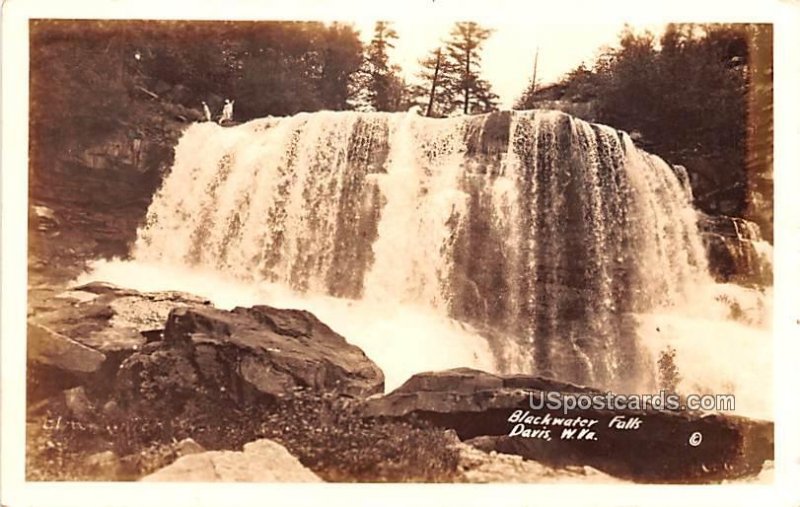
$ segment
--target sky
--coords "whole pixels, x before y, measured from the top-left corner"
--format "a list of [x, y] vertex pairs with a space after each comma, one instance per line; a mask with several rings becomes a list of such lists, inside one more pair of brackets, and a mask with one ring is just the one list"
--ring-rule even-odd
[[[562, 76], [582, 63], [591, 64], [603, 46], [615, 46], [619, 35], [624, 26], [623, 22], [599, 24], [536, 24], [526, 20], [524, 24], [503, 24], [481, 23], [486, 27], [495, 30], [485, 44], [482, 57], [483, 77], [489, 81], [500, 98], [501, 108], [510, 108], [526, 87], [532, 78], [535, 56], [538, 48], [537, 82], [541, 85], [556, 82]], [[424, 22], [403, 20], [394, 22], [394, 27], [398, 34], [394, 50], [390, 55], [392, 62], [400, 65], [406, 78], [414, 81], [419, 70], [418, 60], [424, 57], [439, 45], [441, 40], [447, 38], [453, 22], [440, 21]], [[371, 39], [375, 21], [364, 21], [355, 22], [365, 44]], [[663, 24], [635, 25], [636, 30], [648, 29], [658, 34]]]

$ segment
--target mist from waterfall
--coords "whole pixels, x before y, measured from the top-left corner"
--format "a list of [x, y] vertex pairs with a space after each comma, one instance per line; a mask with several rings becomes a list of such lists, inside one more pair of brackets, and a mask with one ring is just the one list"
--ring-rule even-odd
[[[719, 344], [712, 323], [724, 321], [726, 335], [745, 328], [747, 346], [764, 338], [764, 327], [733, 322], [710, 276], [687, 181], [662, 160], [637, 148], [627, 134], [552, 111], [525, 111], [433, 120], [412, 114], [325, 112], [259, 120], [229, 129], [206, 122], [189, 127], [177, 147], [173, 169], [152, 202], [129, 263], [98, 263], [90, 276], [141, 288], [183, 289], [208, 296], [222, 306], [260, 303], [308, 308], [376, 360], [385, 371], [389, 389], [416, 371], [466, 365], [503, 372], [533, 372], [609, 389], [652, 389], [655, 357], [663, 344], [651, 329], [670, 331], [674, 322], [703, 322], [702, 335], [683, 338]], [[216, 281], [198, 288], [198, 279]]]

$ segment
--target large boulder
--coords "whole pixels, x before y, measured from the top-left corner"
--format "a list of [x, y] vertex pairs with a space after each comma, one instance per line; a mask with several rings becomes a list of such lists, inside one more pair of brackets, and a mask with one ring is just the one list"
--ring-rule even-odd
[[34, 400], [49, 396], [75, 385], [86, 384], [94, 391], [107, 390], [119, 364], [129, 355], [139, 350], [147, 341], [160, 336], [170, 311], [177, 307], [206, 307], [210, 302], [191, 295], [177, 292], [142, 293], [104, 283], [96, 282], [60, 292], [31, 291], [28, 326], [28, 363], [34, 375], [29, 376], [29, 393]]
[[604, 392], [533, 376], [498, 376], [474, 370], [457, 369], [440, 372], [418, 374], [391, 394], [366, 400], [363, 410], [366, 417], [425, 421], [441, 427], [455, 430], [460, 438], [483, 450], [517, 455], [552, 466], [588, 466], [617, 477], [634, 481], [688, 483], [711, 482], [756, 474], [773, 455], [773, 423], [727, 415], [661, 410], [609, 410], [596, 403], [587, 408], [574, 408], [565, 416], [562, 410], [533, 409], [530, 404], [538, 405], [548, 393], [568, 393], [604, 397]]
[[202, 394], [210, 395], [218, 402], [228, 401], [237, 406], [244, 406], [265, 398], [274, 398], [302, 389], [361, 397], [383, 392], [384, 378], [381, 370], [358, 348], [350, 344], [311, 314], [305, 311], [276, 309], [265, 305], [227, 311], [211, 308], [177, 308], [170, 313], [161, 339], [148, 343], [121, 364], [117, 377], [117, 390], [123, 403], [145, 402], [179, 410], [183, 404]]
[[37, 323], [28, 323], [28, 345], [27, 349], [29, 358], [35, 363], [41, 366], [54, 368], [68, 373], [79, 374], [90, 374], [99, 370], [106, 358], [104, 354], [48, 327]]
[[281, 445], [268, 439], [262, 439], [245, 444], [242, 452], [232, 451], [210, 451], [190, 454], [180, 458], [173, 463], [141, 479], [147, 482], [290, 482], [294, 483], [307, 482], [322, 482], [318, 476], [304, 466]]
[[54, 297], [48, 298], [45, 306], [36, 308], [30, 320], [31, 328], [44, 327], [69, 338], [85, 346], [106, 354], [136, 350], [147, 342], [147, 332], [163, 329], [170, 310], [180, 307], [211, 306], [209, 301], [189, 294], [171, 291], [144, 293], [100, 282], [94, 282], [59, 293]]

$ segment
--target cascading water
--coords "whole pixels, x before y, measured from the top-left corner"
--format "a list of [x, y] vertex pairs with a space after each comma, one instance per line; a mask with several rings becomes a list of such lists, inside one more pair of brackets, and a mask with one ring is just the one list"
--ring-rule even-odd
[[[372, 329], [373, 336], [383, 333], [418, 347], [399, 359], [409, 364], [405, 374], [441, 364], [425, 362], [424, 356], [444, 354], [467, 365], [506, 371], [530, 371], [607, 388], [640, 388], [653, 385], [652, 355], [641, 342], [642, 315], [663, 314], [711, 300], [701, 287], [712, 286], [688, 188], [665, 161], [637, 149], [626, 134], [552, 111], [526, 111], [432, 120], [412, 114], [325, 112], [259, 120], [228, 129], [209, 123], [190, 126], [177, 147], [174, 166], [152, 203], [133, 252], [133, 263], [185, 267], [253, 285], [266, 284], [294, 291], [282, 306], [326, 297], [349, 302], [339, 309], [349, 315], [317, 315], [339, 321], [330, 325], [370, 353], [352, 322], [364, 316], [355, 305], [370, 303], [372, 308], [415, 308], [427, 316], [421, 322], [399, 319], [393, 327], [409, 326], [405, 335], [387, 329], [385, 323]], [[456, 342], [438, 327], [424, 335], [429, 342], [415, 341], [416, 324], [428, 325], [435, 314], [479, 340], [462, 358]], [[374, 349], [385, 361], [392, 348]]]

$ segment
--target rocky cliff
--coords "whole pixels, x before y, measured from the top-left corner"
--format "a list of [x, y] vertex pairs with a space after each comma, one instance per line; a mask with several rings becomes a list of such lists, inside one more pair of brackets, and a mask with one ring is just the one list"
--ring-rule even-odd
[[153, 195], [172, 166], [175, 147], [184, 129], [192, 122], [202, 118], [199, 110], [186, 107], [166, 99], [143, 95], [132, 99], [129, 106], [133, 111], [130, 121], [121, 123], [99, 135], [79, 132], [62, 133], [58, 139], [31, 139], [29, 177], [29, 209], [30, 269], [32, 275], [63, 280], [73, 277], [81, 271], [86, 260], [101, 257], [126, 256], [136, 236], [136, 229], [142, 224]]

